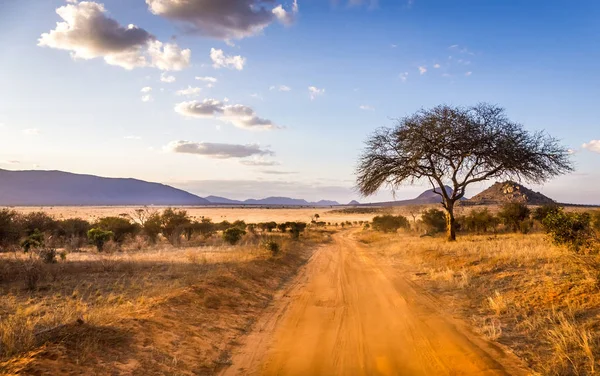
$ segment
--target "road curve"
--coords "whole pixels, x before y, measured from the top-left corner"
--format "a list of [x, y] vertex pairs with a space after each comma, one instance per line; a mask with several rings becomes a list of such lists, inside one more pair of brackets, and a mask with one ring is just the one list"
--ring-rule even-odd
[[352, 237], [352, 231], [335, 234], [333, 243], [321, 248], [316, 252], [302, 272], [257, 325], [242, 347], [233, 357], [233, 364], [221, 373], [225, 375], [486, 375], [525, 375], [530, 374], [513, 355], [504, 353], [501, 348], [474, 335], [461, 323], [441, 313], [436, 307], [436, 301], [376, 259], [369, 248], [358, 244]]

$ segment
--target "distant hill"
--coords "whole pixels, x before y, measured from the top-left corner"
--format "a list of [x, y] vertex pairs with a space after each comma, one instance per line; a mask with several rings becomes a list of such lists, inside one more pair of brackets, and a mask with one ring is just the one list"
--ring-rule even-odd
[[63, 205], [82, 206], [150, 205], [171, 205], [175, 206], [186, 205], [204, 205], [211, 203], [207, 200], [179, 189], [166, 185], [133, 179], [113, 178], [106, 178], [97, 176], [68, 173], [60, 171], [9, 171], [0, 169], [0, 206], [59, 206]]
[[471, 198], [468, 202], [470, 204], [502, 204], [512, 202], [517, 202], [532, 205], [542, 205], [555, 203], [555, 201], [548, 197], [538, 192], [535, 192], [518, 183], [510, 181], [494, 183], [491, 187]]
[[[421, 205], [441, 203], [442, 199], [439, 194], [435, 193], [433, 189], [425, 191], [415, 198], [413, 199], [403, 200], [384, 202], [369, 204], [367, 205], [388, 206], [400, 206]], [[445, 186], [446, 193], [452, 194], [453, 190], [449, 186]]]
[[346, 205], [351, 206], [361, 205], [360, 204], [360, 202], [356, 201], [357, 200], [353, 200], [351, 201]]
[[316, 202], [311, 202], [301, 199], [296, 199], [285, 197], [269, 197], [262, 199], [248, 199], [243, 201], [239, 200], [234, 200], [217, 196], [207, 196], [206, 198], [210, 203], [218, 205], [251, 205], [274, 206], [335, 206], [340, 205], [337, 201], [323, 200]]

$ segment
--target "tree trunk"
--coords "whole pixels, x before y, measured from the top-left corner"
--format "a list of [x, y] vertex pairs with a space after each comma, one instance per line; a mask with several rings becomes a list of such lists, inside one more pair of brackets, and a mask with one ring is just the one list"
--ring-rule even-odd
[[445, 207], [446, 211], [446, 218], [447, 240], [449, 241], [455, 241], [456, 239], [456, 221], [454, 215], [454, 202], [447, 202]]

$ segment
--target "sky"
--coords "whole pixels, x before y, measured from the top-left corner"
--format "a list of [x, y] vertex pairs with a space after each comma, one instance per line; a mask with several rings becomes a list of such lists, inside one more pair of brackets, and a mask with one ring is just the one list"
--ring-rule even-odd
[[[600, 100], [600, 1], [424, 0], [264, 0], [134, 0], [74, 1], [0, 0], [0, 168], [14, 170], [58, 170], [112, 177], [130, 177], [173, 185], [203, 196], [216, 195], [237, 199], [285, 196], [310, 200], [369, 201], [412, 198], [428, 186], [404, 186], [393, 192], [385, 188], [374, 196], [362, 198], [354, 189], [356, 163], [366, 139], [376, 128], [393, 125], [395, 119], [441, 104], [469, 106], [484, 101], [505, 107], [508, 116], [531, 131], [545, 130], [572, 150], [575, 172], [532, 188], [562, 202], [600, 204], [600, 122], [597, 111]], [[466, 195], [472, 195], [494, 183], [488, 182], [471, 186]]]

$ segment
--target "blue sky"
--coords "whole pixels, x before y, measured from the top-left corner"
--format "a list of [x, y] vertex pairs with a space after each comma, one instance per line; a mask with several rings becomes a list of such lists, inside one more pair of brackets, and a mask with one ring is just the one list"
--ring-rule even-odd
[[[484, 100], [504, 106], [509, 116], [531, 130], [545, 130], [573, 149], [577, 172], [535, 188], [560, 201], [600, 204], [600, 140], [600, 122], [596, 111], [600, 98], [600, 3], [593, 1], [388, 1], [298, 0], [297, 11], [291, 1], [267, 1], [259, 18], [252, 11], [253, 0], [191, 0], [190, 9], [177, 9], [173, 0], [145, 0], [83, 2], [12, 0], [0, 2], [0, 145], [0, 169], [54, 169], [116, 177], [132, 177], [175, 185], [202, 195], [212, 194], [240, 198], [286, 195], [300, 198], [373, 201], [393, 197], [386, 191], [364, 200], [352, 191], [354, 168], [364, 140], [375, 128], [393, 125], [391, 120], [437, 104], [470, 105]], [[396, 198], [411, 198], [425, 188], [420, 187], [405, 187], [396, 192]], [[239, 21], [236, 27], [219, 23], [224, 14]], [[63, 6], [63, 16], [80, 17], [70, 24], [55, 11]], [[56, 22], [67, 22], [67, 29], [58, 31]], [[492, 182], [472, 187], [472, 195]], [[135, 64], [125, 58], [125, 51], [136, 57]], [[271, 12], [281, 4], [281, 13]]]

